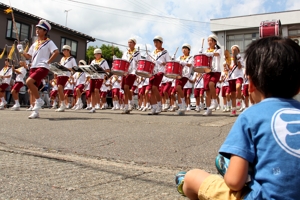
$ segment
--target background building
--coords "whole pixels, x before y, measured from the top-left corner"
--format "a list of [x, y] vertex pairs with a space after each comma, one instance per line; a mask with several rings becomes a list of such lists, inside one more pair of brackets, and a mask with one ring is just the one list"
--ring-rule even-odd
[[[300, 38], [300, 10], [294, 10], [292, 11], [278, 12], [261, 14], [242, 16], [225, 18], [215, 19], [210, 19], [211, 25], [211, 31], [218, 36], [219, 42], [221, 46], [225, 49], [230, 50], [232, 45], [239, 45], [242, 55], [249, 44], [254, 40], [259, 39], [259, 27], [261, 22], [267, 20], [280, 19], [282, 26], [282, 36], [291, 38], [292, 39], [299, 44]], [[300, 95], [296, 95], [296, 99], [300, 101]]]

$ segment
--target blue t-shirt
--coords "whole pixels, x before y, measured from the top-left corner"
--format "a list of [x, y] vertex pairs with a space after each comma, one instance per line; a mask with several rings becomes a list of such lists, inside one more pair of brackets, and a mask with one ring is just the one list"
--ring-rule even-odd
[[237, 119], [225, 141], [218, 152], [229, 159], [231, 154], [244, 158], [249, 162], [253, 169], [252, 175], [252, 180], [248, 185], [252, 191], [244, 199], [300, 199], [300, 102], [290, 99], [268, 98], [244, 111]]

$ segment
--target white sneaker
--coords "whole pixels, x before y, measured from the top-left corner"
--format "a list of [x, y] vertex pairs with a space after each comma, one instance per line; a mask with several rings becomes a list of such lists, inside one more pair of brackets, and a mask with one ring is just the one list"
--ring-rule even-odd
[[28, 115], [28, 119], [32, 119], [39, 118], [39, 113], [35, 111], [33, 111], [29, 117]]
[[96, 104], [95, 109], [98, 110], [100, 109], [100, 105], [98, 104]]
[[208, 109], [207, 109], [205, 113], [203, 113], [203, 116], [211, 116], [212, 114], [212, 110]]
[[133, 110], [133, 107], [130, 103], [128, 106], [128, 110], [131, 111]]
[[7, 105], [7, 101], [3, 100], [5, 101], [2, 101], [0, 106], [5, 107], [3, 106]]
[[226, 112], [226, 108], [227, 110], [226, 106], [223, 106], [223, 110], [221, 111]]
[[141, 111], [145, 108], [142, 106], [137, 110]]
[[88, 112], [91, 113], [95, 113], [97, 111], [95, 110], [97, 109], [93, 108]]
[[237, 111], [242, 112], [243, 112], [245, 108], [242, 107]]
[[157, 115], [158, 113], [157, 114], [156, 109], [152, 108], [150, 113], [147, 114], [150, 115]]
[[232, 110], [230, 116], [230, 117], [234, 117], [237, 116], [236, 111], [237, 110]]
[[56, 112], [64, 112], [66, 108], [66, 106], [62, 104], [60, 107], [60, 108], [57, 109]]
[[124, 110], [120, 113], [123, 114], [130, 114], [130, 110], [128, 109], [122, 109]]
[[186, 109], [186, 111], [191, 111], [191, 109], [189, 105]]
[[146, 107], [145, 106], [142, 110], [142, 112], [146, 112], [148, 108]]
[[230, 107], [227, 107], [225, 111], [226, 112], [230, 112]]
[[91, 110], [93, 108], [88, 106], [84, 109], [89, 110]]
[[32, 111], [33, 107], [31, 104], [30, 106], [27, 110], [26, 108], [26, 111]]
[[216, 109], [218, 106], [218, 104], [216, 100], [212, 100], [211, 102], [211, 106], [208, 108], [211, 110]]
[[10, 109], [13, 111], [19, 111], [20, 109], [20, 105], [16, 105], [16, 104]]
[[200, 107], [196, 107], [195, 111], [198, 112], [200, 112], [201, 108], [200, 110]]
[[78, 107], [75, 108], [75, 110], [79, 110], [83, 108], [83, 103], [78, 103], [80, 104], [76, 106]]
[[121, 106], [116, 105], [115, 110], [122, 110], [124, 108]]
[[35, 101], [35, 105], [32, 110], [33, 111], [37, 111], [41, 109], [44, 104], [44, 101], [42, 100], [37, 100]]
[[216, 109], [216, 110], [220, 110], [220, 105], [218, 105]]
[[155, 112], [157, 113], [155, 114], [158, 114], [162, 112], [162, 107], [161, 106], [157, 106], [157, 108]]
[[78, 104], [75, 104], [71, 109], [71, 110], [75, 110], [78, 106]]

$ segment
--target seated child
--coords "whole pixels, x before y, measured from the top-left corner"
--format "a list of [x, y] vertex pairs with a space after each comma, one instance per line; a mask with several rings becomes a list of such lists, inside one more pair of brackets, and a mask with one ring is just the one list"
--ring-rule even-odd
[[255, 41], [250, 44], [245, 53], [246, 63], [246, 74], [249, 80], [249, 91], [251, 96], [256, 104], [251, 107], [240, 114], [219, 151], [221, 155], [230, 160], [228, 167], [224, 175], [224, 179], [218, 175], [212, 175], [199, 169], [194, 169], [186, 173], [179, 173], [176, 177], [177, 188], [180, 193], [191, 199], [281, 199], [299, 199], [300, 195], [299, 185], [300, 181], [299, 171], [300, 169], [300, 103], [292, 98], [299, 93], [300, 85], [300, 46], [290, 39], [278, 37], [267, 37]]

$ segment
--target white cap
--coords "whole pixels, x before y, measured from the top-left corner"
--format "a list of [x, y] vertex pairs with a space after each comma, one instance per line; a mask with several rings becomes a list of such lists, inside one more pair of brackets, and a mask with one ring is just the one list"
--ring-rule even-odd
[[63, 50], [67, 50], [71, 51], [71, 47], [68, 45], [64, 45], [62, 48], [62, 52]]
[[94, 54], [102, 54], [102, 50], [100, 49], [95, 49], [94, 52]]
[[238, 45], [234, 45], [231, 47], [231, 51], [234, 47], [238, 48], [239, 52], [240, 51], [240, 47]]
[[136, 45], [136, 39], [134, 38], [129, 38], [128, 42], [131, 41], [135, 43]]
[[211, 35], [210, 34], [208, 38], [212, 38], [216, 41], [218, 41], [218, 37], [216, 35], [212, 34]]
[[160, 36], [155, 36], [153, 40], [153, 41], [158, 40], [162, 42], [163, 42], [163, 38]]
[[80, 59], [79, 64], [86, 65], [87, 65], [85, 60], [81, 60]]
[[188, 50], [191, 50], [191, 45], [187, 44], [189, 43], [184, 43], [182, 46], [182, 48], [186, 47], [190, 49]]
[[35, 26], [38, 27], [42, 28], [48, 31], [52, 30], [51, 29], [51, 25], [45, 20], [40, 20], [38, 24]]

